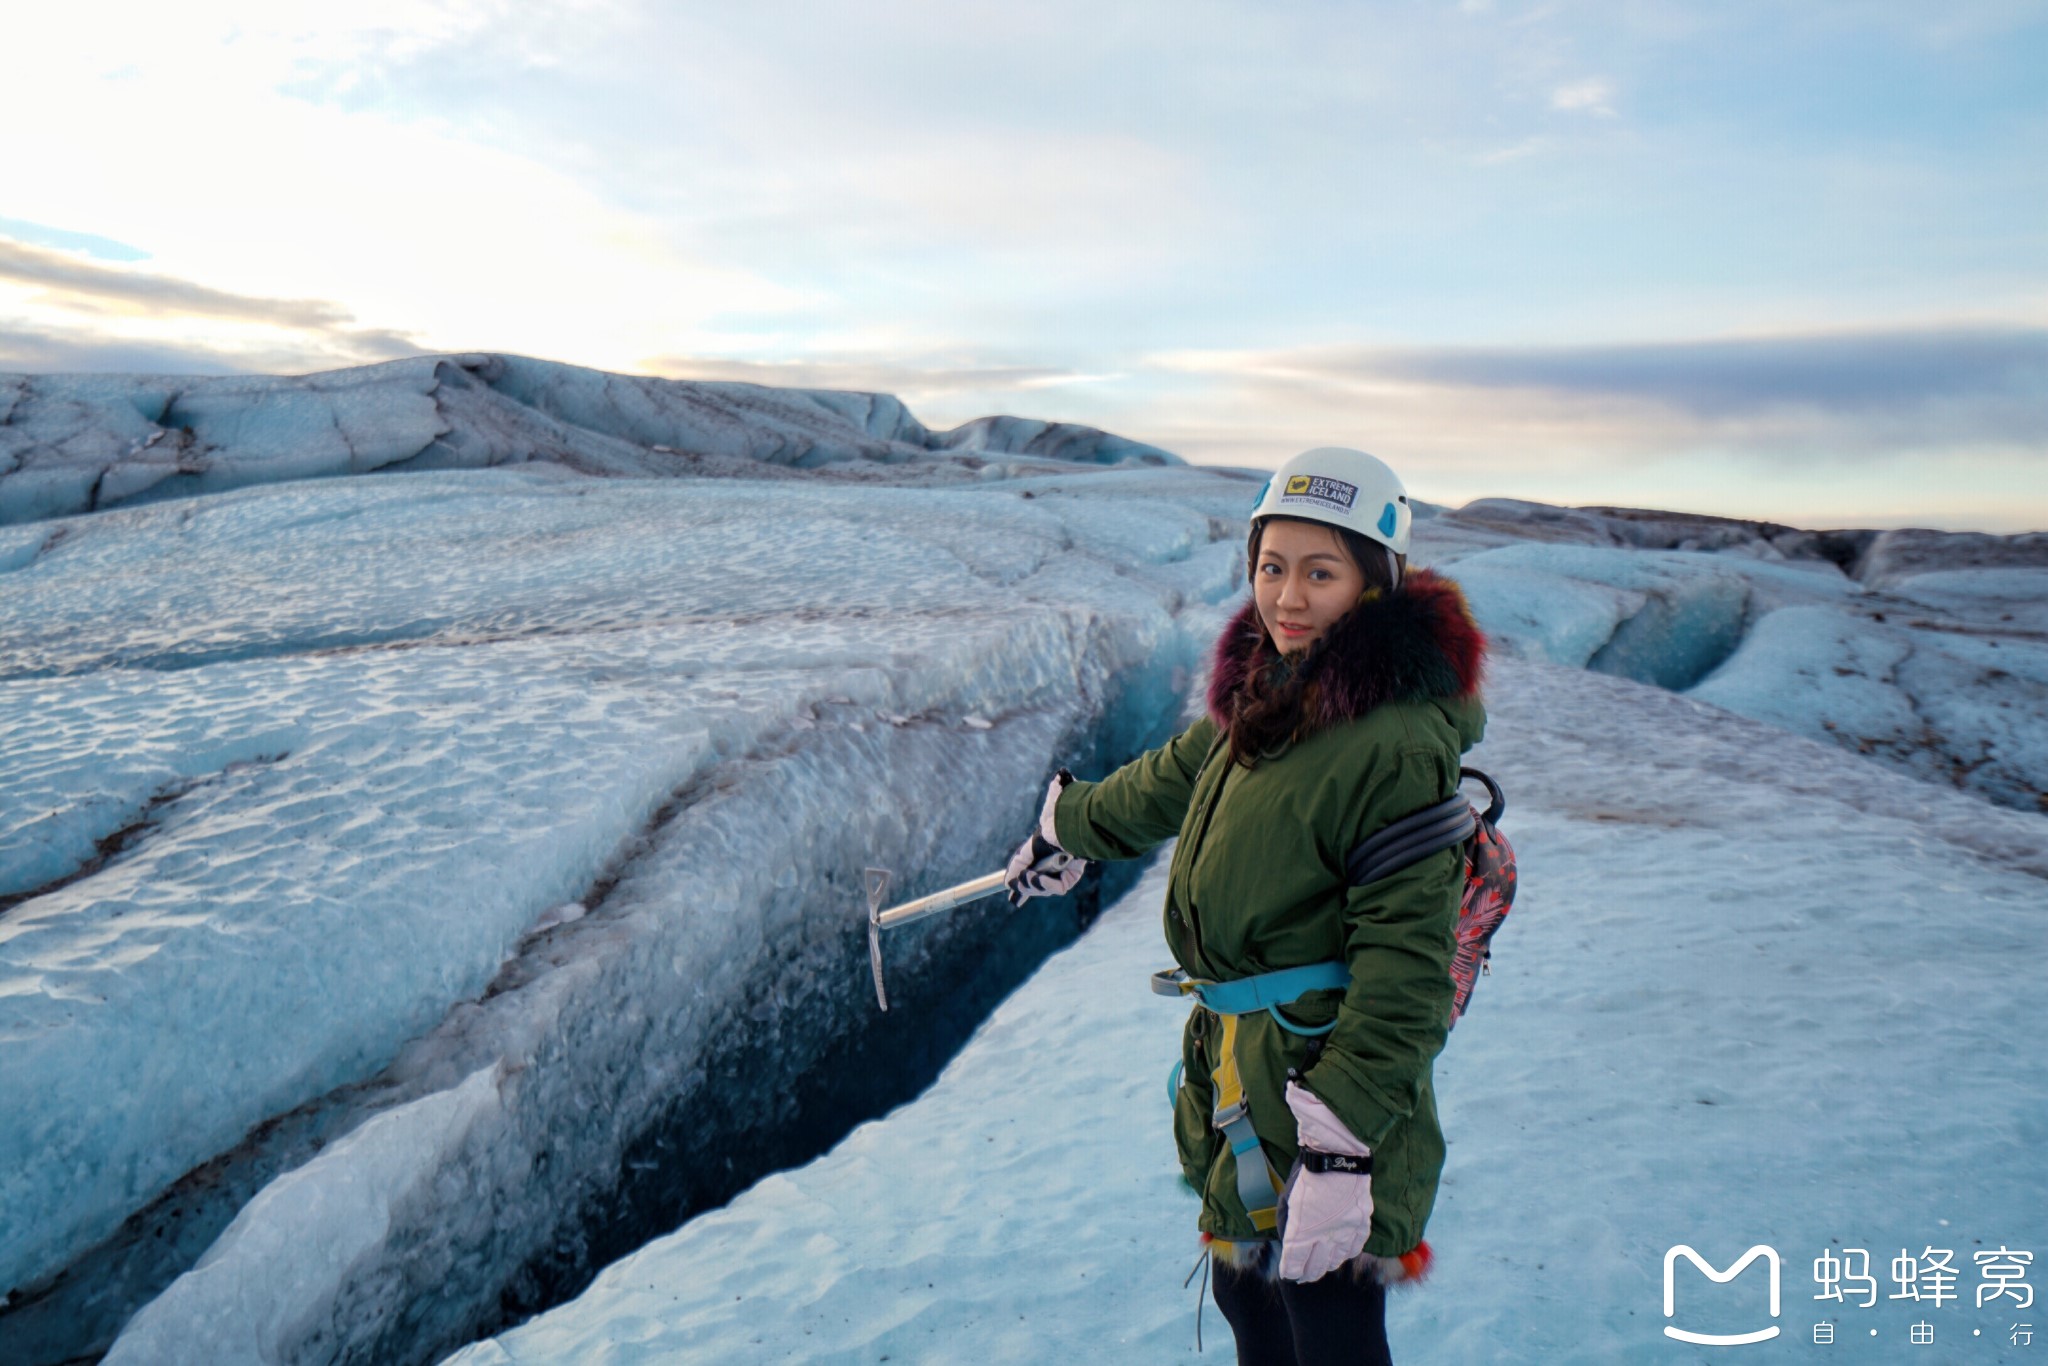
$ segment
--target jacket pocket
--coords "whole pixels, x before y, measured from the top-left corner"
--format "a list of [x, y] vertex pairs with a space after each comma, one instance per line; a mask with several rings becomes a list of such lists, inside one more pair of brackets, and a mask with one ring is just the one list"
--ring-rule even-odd
[[1214, 1092], [1202, 1010], [1193, 1009], [1183, 1030], [1181, 1078], [1174, 1098], [1173, 1125], [1177, 1152], [1185, 1181], [1198, 1193], [1204, 1193], [1218, 1158], [1221, 1138], [1210, 1125]]

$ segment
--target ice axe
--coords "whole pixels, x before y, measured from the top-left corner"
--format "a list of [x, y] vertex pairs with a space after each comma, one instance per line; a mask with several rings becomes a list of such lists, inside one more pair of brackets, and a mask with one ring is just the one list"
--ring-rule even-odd
[[884, 985], [881, 931], [910, 923], [1004, 890], [1007, 872], [999, 871], [884, 910], [881, 906], [893, 874], [887, 869], [866, 868], [864, 872], [868, 903], [868, 940], [871, 965], [879, 1007], [886, 1013], [888, 1006]]

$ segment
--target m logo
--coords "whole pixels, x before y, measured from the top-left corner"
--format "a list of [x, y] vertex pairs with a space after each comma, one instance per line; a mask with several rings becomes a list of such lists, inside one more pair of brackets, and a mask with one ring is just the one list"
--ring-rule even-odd
[[[1769, 1266], [1769, 1313], [1773, 1319], [1779, 1317], [1781, 1305], [1781, 1262], [1778, 1252], [1766, 1245], [1753, 1246], [1725, 1271], [1717, 1271], [1690, 1246], [1676, 1245], [1667, 1250], [1663, 1260], [1663, 1308], [1667, 1319], [1675, 1315], [1674, 1266], [1681, 1254], [1717, 1285], [1731, 1281], [1758, 1258], [1766, 1259]], [[1780, 1331], [1776, 1324], [1750, 1333], [1714, 1335], [1691, 1332], [1667, 1325], [1664, 1329], [1665, 1336], [1700, 1345], [1729, 1346], [1756, 1343], [1776, 1337]]]

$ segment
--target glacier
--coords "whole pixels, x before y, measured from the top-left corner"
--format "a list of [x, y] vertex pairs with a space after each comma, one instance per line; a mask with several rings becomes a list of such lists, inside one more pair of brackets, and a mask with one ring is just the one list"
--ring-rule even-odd
[[[1720, 1361], [1728, 1352], [1665, 1339], [1659, 1263], [1671, 1244], [1695, 1245], [1719, 1267], [1761, 1242], [1783, 1256], [1782, 1338], [1753, 1352], [1770, 1361], [1810, 1351], [1818, 1322], [1875, 1343], [1858, 1360], [1914, 1360], [1910, 1324], [1933, 1321], [1954, 1360], [2026, 1363], [2009, 1324], [2038, 1317], [2007, 1299], [1975, 1304], [1977, 1250], [2048, 1251], [2048, 1183], [2037, 1155], [2048, 1136], [2048, 995], [2021, 966], [2041, 950], [2048, 825], [1670, 692], [1540, 661], [1495, 662], [1488, 738], [1471, 759], [1505, 783], [1523, 883], [1484, 980], [1435, 1069], [1450, 1158], [1429, 1235], [1438, 1259], [1429, 1281], [1388, 1296], [1395, 1359], [1413, 1363]], [[578, 1300], [448, 1358], [447, 1366], [708, 1361], [930, 1362], [1177, 1361], [1196, 1358], [1196, 1202], [1173, 1158], [1167, 1084], [1184, 1012], [1148, 992], [1147, 974], [1164, 964], [1164, 864], [998, 1009], [925, 1095], [610, 1267]], [[1950, 1248], [1962, 1273], [1960, 1303], [1816, 1301], [1813, 1261], [1832, 1250], [1867, 1248], [1878, 1280], [1901, 1249]], [[1755, 1272], [1740, 1302], [1714, 1303], [1702, 1278], [1687, 1284], [1683, 1326], [1727, 1333], [1769, 1323]], [[1230, 1360], [1229, 1327], [1209, 1309], [1206, 1355]]]
[[[886, 937], [894, 1011], [877, 1016], [866, 968], [861, 868], [889, 864], [905, 898], [997, 867], [1058, 763], [1097, 773], [1171, 732], [1198, 691], [1205, 649], [1241, 590], [1243, 517], [1264, 474], [1201, 468], [1093, 428], [1003, 416], [931, 433], [891, 397], [620, 377], [517, 357], [470, 354], [299, 377], [0, 376], [0, 1090], [34, 1100], [0, 1111], [0, 1359], [241, 1362], [426, 1360], [568, 1296], [649, 1240], [671, 1232], [733, 1280], [774, 1271], [774, 1240], [797, 1235], [847, 1289], [845, 1350], [928, 1350], [863, 1316], [888, 1256], [758, 1201], [872, 1179], [841, 1164], [883, 1135], [944, 1152], [937, 1113], [984, 1144], [1012, 1123], [941, 1086], [808, 1165], [856, 1122], [916, 1097], [981, 1019], [1143, 871], [1111, 868], [1068, 905], [1013, 915], [993, 901]], [[1460, 578], [1499, 651], [1489, 748], [1563, 900], [1596, 912], [1544, 975], [1667, 961], [1672, 990], [1545, 998], [1567, 1019], [1699, 997], [1691, 971], [1597, 890], [1610, 877], [1654, 906], [1825, 961], [1848, 932], [1850, 982], [1795, 1023], [1878, 1022], [1853, 985], [1879, 979], [1897, 1010], [1952, 992], [2017, 1005], [2017, 1037], [2038, 1025], [2038, 992], [1992, 985], [1980, 938], [1916, 996], [1879, 959], [1948, 963], [1932, 935], [1958, 902], [2008, 908], [2008, 955], [2040, 943], [2027, 909], [2048, 782], [2048, 538], [1790, 528], [1676, 514], [1489, 501], [1417, 512], [1417, 558]], [[1045, 1044], [1050, 1065], [1099, 1070], [1178, 1026], [1171, 1010], [1118, 995], [1143, 937], [1143, 895], [1037, 976], [987, 1027], [1011, 1039], [1076, 1006]], [[754, 1312], [714, 1329], [603, 1299], [594, 1297], [475, 1350], [528, 1358], [562, 1333], [737, 1345]], [[1150, 1168], [1152, 1118], [1120, 1101], [1090, 1120], [1117, 1141], [1089, 1170], [1131, 1174], [1139, 1224], [1177, 1206]], [[835, 1203], [911, 1249], [991, 1269], [1005, 1243], [988, 1230], [897, 1228], [879, 1194]], [[1862, 919], [1768, 920], [1780, 874], [1815, 908], [1838, 877]], [[988, 1354], [1030, 1360], [999, 1294], [953, 1286], [990, 1310]], [[1024, 1143], [1002, 1164], [1016, 1182], [1055, 1180], [1052, 1150]], [[2020, 1104], [1985, 1116], [1992, 1138], [2038, 1139], [2041, 1116]], [[1808, 854], [1735, 840], [1750, 821], [1806, 836]], [[1555, 1094], [1514, 1071], [1511, 1111], [1534, 1117]], [[719, 1222], [745, 1210], [773, 1235], [736, 1248]], [[1657, 882], [1642, 858], [1693, 859], [1692, 881]], [[1580, 731], [1612, 713], [1630, 732], [1603, 750]], [[898, 1325], [949, 1323], [944, 1297], [926, 1297]], [[2005, 1057], [1984, 1023], [1939, 1037]], [[892, 1157], [874, 1170], [922, 1189], [921, 1168]], [[1099, 1028], [1117, 1056], [1087, 1064], [1078, 1052]], [[1897, 871], [1898, 895], [1858, 880], [1867, 865]], [[761, 1313], [818, 1329], [787, 1303]]]
[[[724, 1181], [735, 1148], [777, 1151], [792, 1126], [826, 1127], [888, 1068], [914, 1078], [1034, 961], [1076, 931], [1075, 915], [954, 922], [892, 937], [892, 979], [912, 1005], [862, 1045], [848, 1033], [869, 1019], [860, 866], [889, 864], [907, 896], [999, 865], [1059, 750], [1110, 762], [1164, 733], [1237, 570], [1245, 479], [1184, 468], [1078, 466], [1057, 474], [911, 488], [797, 480], [589, 478], [547, 465], [268, 483], [10, 528], [22, 553], [0, 579], [0, 1060], [9, 1094], [36, 1097], [0, 1116], [0, 1342], [23, 1352], [110, 1331], [248, 1201], [252, 1218], [306, 1204], [250, 1197], [375, 1118], [439, 1101], [487, 1071], [495, 1095], [410, 1147], [421, 1171], [362, 1255], [294, 1287], [305, 1313], [268, 1312], [306, 1336], [248, 1350], [302, 1353], [325, 1341], [371, 1355], [471, 1335], [501, 1304], [595, 1270], [581, 1231], [643, 1171], [648, 1208], [673, 1211]], [[714, 1098], [744, 1068], [762, 1077], [752, 1111]], [[418, 1254], [422, 1243], [468, 1250], [453, 1268]], [[803, 1093], [793, 1079], [835, 1065], [848, 1073]], [[602, 1120], [565, 1135], [561, 1115]]]

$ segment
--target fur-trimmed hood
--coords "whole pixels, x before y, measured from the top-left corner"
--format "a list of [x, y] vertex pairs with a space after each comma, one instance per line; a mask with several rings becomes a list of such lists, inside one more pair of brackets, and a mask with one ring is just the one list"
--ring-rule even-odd
[[[1316, 731], [1357, 718], [1388, 702], [1472, 696], [1480, 688], [1486, 642], [1456, 584], [1425, 569], [1408, 571], [1397, 591], [1368, 598], [1347, 613], [1299, 661], [1309, 684], [1305, 697], [1307, 730]], [[1228, 729], [1235, 696], [1259, 672], [1283, 660], [1261, 623], [1255, 601], [1247, 601], [1217, 640], [1207, 701], [1209, 713], [1220, 729]]]

